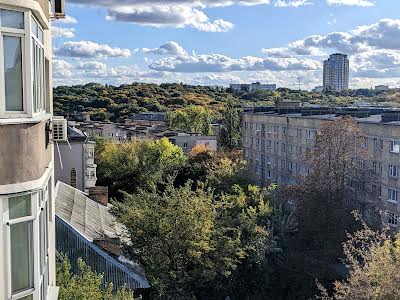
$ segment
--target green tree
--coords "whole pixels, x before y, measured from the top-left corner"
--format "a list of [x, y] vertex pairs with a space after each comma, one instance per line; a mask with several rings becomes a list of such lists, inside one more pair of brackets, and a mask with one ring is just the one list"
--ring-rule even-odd
[[71, 264], [69, 260], [66, 256], [61, 256], [57, 262], [57, 284], [60, 288], [59, 293], [59, 300], [133, 300], [134, 298], [133, 293], [125, 287], [118, 290], [115, 296], [112, 292], [113, 286], [111, 283], [107, 285], [105, 289], [101, 289], [103, 278], [103, 276], [92, 271], [90, 267], [86, 265], [80, 257], [77, 262], [78, 266], [78, 274], [71, 274]]
[[167, 138], [153, 141], [147, 140], [135, 140], [129, 143], [118, 144], [114, 142], [99, 141], [96, 155], [98, 167], [98, 171], [99, 183], [109, 186], [111, 195], [113, 196], [117, 195], [119, 190], [123, 190], [129, 192], [134, 192], [140, 189], [150, 189], [156, 185], [161, 183], [167, 176], [171, 175], [185, 165], [187, 159], [180, 147], [173, 145]]
[[59, 295], [59, 300], [110, 300], [112, 297], [112, 285], [108, 285], [106, 289], [103, 292], [100, 288], [103, 278], [102, 276], [91, 271], [90, 267], [87, 266], [82, 259], [78, 259], [78, 267], [79, 271], [77, 275], [72, 274], [70, 261], [65, 256], [58, 262], [57, 269], [57, 284], [60, 288]]
[[208, 135], [212, 135], [211, 119], [211, 115], [208, 109], [203, 106], [189, 105], [187, 107], [170, 112], [167, 117], [169, 127], [184, 130], [190, 132], [203, 134]]
[[241, 110], [238, 106], [238, 103], [233, 100], [234, 99], [229, 99], [226, 104], [224, 110], [222, 114], [221, 135], [221, 145], [226, 148], [231, 149], [239, 148], [241, 145], [242, 129], [242, 125]]
[[265, 191], [257, 187], [250, 186], [246, 191], [236, 185], [233, 193], [224, 195], [216, 200], [213, 193], [202, 188], [193, 189], [190, 183], [176, 189], [170, 181], [164, 192], [143, 192], [133, 195], [125, 194], [125, 200], [115, 204], [114, 212], [117, 218], [127, 227], [132, 245], [125, 248], [132, 258], [142, 263], [151, 282], [154, 299], [215, 299], [239, 293], [245, 297], [255, 294], [260, 287], [260, 281], [266, 282], [268, 273], [256, 276], [255, 270], [268, 270], [268, 254], [277, 251], [278, 247], [272, 228], [274, 210], [265, 196]]

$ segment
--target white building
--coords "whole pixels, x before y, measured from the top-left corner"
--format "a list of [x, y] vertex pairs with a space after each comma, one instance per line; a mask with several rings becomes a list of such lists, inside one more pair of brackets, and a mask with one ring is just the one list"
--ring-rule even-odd
[[248, 92], [263, 91], [275, 91], [277, 88], [276, 84], [262, 84], [259, 82], [255, 82], [257, 83], [245, 84], [230, 84], [230, 88], [235, 91], [239, 92], [240, 91]]
[[378, 91], [387, 91], [389, 90], [389, 86], [387, 85], [377, 85], [376, 87], [375, 85], [375, 90]]
[[53, 141], [51, 127], [58, 138], [62, 138], [64, 120], [58, 120], [58, 128], [53, 121], [51, 71], [52, 55], [50, 21], [50, 4], [48, 0], [0, 0], [0, 153], [0, 299], [17, 300], [52, 300], [57, 299], [55, 255], [55, 235]]
[[324, 91], [335, 91], [339, 92], [344, 90], [348, 90], [349, 86], [349, 61], [346, 54], [337, 53], [330, 55], [329, 59], [324, 61], [323, 74], [323, 87]]

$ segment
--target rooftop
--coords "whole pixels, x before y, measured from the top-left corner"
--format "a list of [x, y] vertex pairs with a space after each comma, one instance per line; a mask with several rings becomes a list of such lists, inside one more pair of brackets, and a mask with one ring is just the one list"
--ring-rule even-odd
[[284, 116], [313, 119], [332, 120], [342, 116], [351, 116], [356, 119], [357, 122], [366, 123], [374, 123], [396, 125], [400, 125], [400, 110], [391, 107], [383, 106], [372, 106], [354, 107], [350, 106], [344, 107], [331, 107], [317, 106], [289, 107], [278, 109], [271, 106], [261, 107], [245, 108], [244, 114], [280, 116]]

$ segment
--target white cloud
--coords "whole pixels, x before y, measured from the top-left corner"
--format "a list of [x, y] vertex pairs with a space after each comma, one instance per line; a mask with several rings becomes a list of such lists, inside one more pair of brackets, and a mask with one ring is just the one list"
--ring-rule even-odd
[[77, 24], [78, 22], [79, 21], [75, 18], [69, 15], [65, 15], [67, 16], [63, 19], [57, 19], [56, 21], [57, 23], [72, 24]]
[[160, 59], [153, 62], [148, 68], [159, 71], [180, 72], [184, 73], [207, 72], [218, 72], [241, 71], [256, 71], [269, 70], [273, 71], [290, 70], [313, 70], [321, 68], [321, 63], [311, 59], [287, 58], [272, 57], [262, 58], [250, 56], [239, 58], [233, 58], [220, 54], [209, 54], [197, 55], [192, 55], [177, 57], [169, 57]]
[[330, 5], [343, 6], [354, 6], [367, 7], [374, 6], [374, 1], [372, 0], [327, 0], [327, 3]]
[[368, 25], [360, 26], [348, 32], [333, 32], [326, 35], [314, 35], [289, 43], [286, 47], [274, 48], [268, 48], [262, 49], [262, 52], [268, 56], [275, 57], [290, 57], [294, 55], [302, 55], [317, 56], [326, 55], [330, 52], [335, 51], [342, 52], [348, 54], [355, 54], [368, 51], [375, 49], [389, 49], [400, 50], [400, 19], [381, 19], [379, 22]]
[[72, 77], [73, 73], [72, 72], [73, 66], [65, 60], [53, 59], [53, 65], [52, 63], [53, 71], [53, 76], [56, 78], [67, 78]]
[[69, 39], [75, 37], [75, 29], [73, 28], [67, 28], [55, 26], [52, 26], [51, 31], [52, 29], [52, 37], [55, 38], [67, 38]]
[[277, 0], [274, 4], [275, 7], [298, 7], [302, 6], [313, 5], [313, 4], [311, 1], [307, 0]]
[[81, 41], [77, 42], [73, 41], [66, 42], [59, 47], [55, 49], [54, 53], [59, 56], [81, 58], [96, 58], [119, 57], [128, 57], [131, 55], [131, 51], [128, 49], [123, 49], [115, 47], [112, 47], [106, 44], [99, 44], [94, 42], [88, 41]]
[[147, 48], [135, 49], [135, 52], [140, 52], [146, 54], [167, 55], [179, 56], [183, 56], [187, 55], [187, 53], [185, 49], [180, 45], [176, 42], [172, 41], [169, 41], [157, 48]]
[[[236, 5], [249, 6], [266, 4], [270, 4], [271, 0], [176, 0], [138, 0], [134, 1], [128, 0], [71, 0], [70, 3], [74, 3], [92, 6], [100, 6], [108, 9], [107, 20], [127, 22], [143, 25], [159, 27], [169, 26], [178, 28], [191, 27], [201, 31], [216, 32], [225, 32], [231, 30], [234, 25], [230, 22], [226, 20], [217, 18], [212, 20], [205, 13], [205, 8]], [[297, 2], [304, 0], [293, 0]]]

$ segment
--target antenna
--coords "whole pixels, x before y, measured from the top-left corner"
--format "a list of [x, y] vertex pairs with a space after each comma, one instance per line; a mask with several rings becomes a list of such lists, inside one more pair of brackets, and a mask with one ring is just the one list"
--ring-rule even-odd
[[301, 77], [299, 77], [301, 76], [297, 77], [297, 81], [299, 89], [300, 92], [301, 90]]

